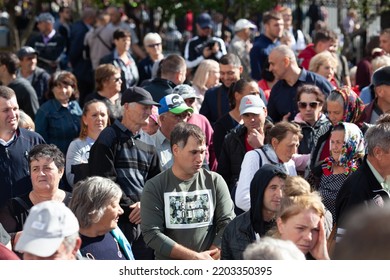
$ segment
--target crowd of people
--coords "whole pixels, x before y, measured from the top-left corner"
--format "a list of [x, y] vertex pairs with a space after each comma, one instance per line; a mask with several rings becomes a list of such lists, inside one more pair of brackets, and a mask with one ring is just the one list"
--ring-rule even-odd
[[[385, 29], [367, 44], [367, 55], [353, 67], [339, 51], [337, 34], [326, 26], [326, 22], [318, 20], [309, 35], [297, 28], [290, 7], [280, 5], [264, 13], [261, 25], [244, 18], [238, 19], [232, 28], [231, 40], [215, 31], [216, 22], [207, 11], [194, 17], [194, 33], [185, 43], [182, 52], [170, 53], [164, 50], [166, 34], [149, 32], [141, 39], [119, 7], [111, 6], [101, 10], [85, 6], [78, 21], [71, 22], [71, 7], [61, 7], [57, 21], [49, 11], [37, 16], [37, 32], [16, 52], [0, 52], [0, 172], [3, 184], [0, 193], [0, 259], [154, 260], [167, 259], [205, 260], [262, 259], [306, 259], [323, 260], [356, 258], [363, 259], [390, 258], [376, 237], [385, 240], [386, 228], [378, 228], [374, 233], [370, 228], [389, 215], [390, 181], [390, 29]], [[357, 16], [351, 12], [344, 26], [350, 26]]]

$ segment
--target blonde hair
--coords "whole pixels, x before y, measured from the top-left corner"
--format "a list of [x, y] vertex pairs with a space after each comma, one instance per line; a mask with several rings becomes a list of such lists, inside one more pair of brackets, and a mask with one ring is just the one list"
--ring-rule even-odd
[[305, 194], [309, 194], [311, 191], [311, 187], [309, 183], [303, 178], [299, 176], [288, 176], [286, 179], [285, 183], [285, 187], [283, 191], [283, 195], [286, 196], [296, 196]]
[[[286, 221], [295, 216], [306, 210], [314, 210], [316, 214], [320, 217], [325, 216], [325, 208], [322, 202], [321, 195], [317, 192], [309, 192], [304, 194], [292, 195], [291, 196], [285, 195], [283, 196], [281, 202], [281, 207], [277, 214], [277, 218], [280, 218], [283, 223], [286, 223]], [[280, 239], [280, 234], [278, 230], [277, 226], [270, 230], [269, 235]]]
[[22, 110], [19, 110], [19, 121], [18, 126], [22, 128], [24, 128], [31, 131], [35, 131], [35, 124], [31, 117]]
[[328, 51], [324, 51], [315, 55], [310, 61], [309, 67], [309, 71], [311, 71], [317, 73], [319, 67], [329, 61], [335, 71], [337, 69], [338, 63], [337, 59], [335, 58], [333, 54]]
[[109, 80], [110, 78], [116, 74], [120, 74], [121, 72], [121, 70], [117, 67], [112, 64], [102, 64], [97, 67], [95, 71], [95, 86], [97, 91], [99, 91], [103, 89], [103, 84], [104, 82]]
[[204, 59], [199, 65], [196, 71], [192, 80], [192, 85], [196, 85], [199, 89], [203, 90], [207, 90], [206, 86], [209, 76], [210, 71], [213, 67], [217, 67], [219, 70], [219, 64], [215, 60], [209, 59]]
[[390, 56], [386, 55], [382, 55], [375, 58], [371, 60], [372, 68], [373, 72], [379, 69], [380, 68], [387, 66], [390, 66]]

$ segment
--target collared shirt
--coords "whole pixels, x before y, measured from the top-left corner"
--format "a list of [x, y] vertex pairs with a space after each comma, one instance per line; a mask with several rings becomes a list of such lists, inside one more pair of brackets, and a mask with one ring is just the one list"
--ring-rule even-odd
[[298, 112], [296, 97], [298, 87], [304, 84], [309, 84], [318, 86], [325, 96], [328, 96], [331, 91], [332, 91], [333, 87], [325, 78], [313, 72], [302, 69], [298, 79], [296, 83], [291, 86], [284, 80], [279, 80], [272, 88], [270, 93], [269, 100], [267, 106], [268, 114], [272, 119], [274, 123], [281, 121], [284, 115], [291, 113], [289, 120], [293, 120], [295, 116]]
[[160, 160], [160, 165], [162, 170], [165, 170], [169, 168], [173, 165], [173, 158], [169, 140], [164, 136], [160, 129], [158, 129], [158, 131], [154, 134], [150, 136], [153, 140], [158, 156]]
[[42, 34], [44, 44], [47, 45], [51, 38], [53, 38], [56, 32], [56, 31], [54, 28], [47, 36], [43, 35]]
[[16, 136], [16, 130], [13, 134], [13, 135], [10, 140], [6, 141], [0, 138], [0, 145], [2, 145], [6, 147], [7, 146], [13, 142], [16, 138], [17, 134]]
[[390, 192], [390, 185], [388, 181], [383, 178], [380, 174], [370, 162], [367, 158], [367, 163], [370, 169], [377, 180], [380, 183], [384, 190], [386, 190], [389, 194]]

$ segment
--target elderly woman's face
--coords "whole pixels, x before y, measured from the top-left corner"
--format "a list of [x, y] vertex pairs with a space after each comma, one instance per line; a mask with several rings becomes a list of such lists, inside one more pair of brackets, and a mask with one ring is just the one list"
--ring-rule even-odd
[[275, 151], [275, 152], [280, 160], [285, 163], [292, 159], [293, 155], [297, 153], [297, 149], [299, 145], [299, 138], [297, 134], [293, 134], [292, 132], [288, 131], [285, 137], [280, 141], [275, 138], [272, 139], [272, 145]]
[[343, 153], [343, 149], [344, 143], [345, 132], [340, 130], [336, 130], [331, 133], [330, 140], [330, 153], [335, 160], [338, 161], [339, 161]]
[[336, 101], [327, 101], [327, 112], [329, 120], [332, 122], [332, 125], [336, 125], [338, 122], [343, 121], [344, 114], [344, 110], [343, 105]]
[[124, 212], [122, 208], [120, 207], [119, 203], [120, 199], [119, 198], [114, 200], [107, 206], [103, 216], [97, 224], [101, 229], [103, 231], [109, 232], [117, 227], [118, 219], [119, 221], [119, 216], [123, 214]]
[[45, 157], [41, 157], [36, 160], [32, 160], [30, 164], [31, 179], [34, 191], [40, 193], [47, 193], [51, 192], [56, 189], [58, 189], [60, 180], [63, 175], [64, 171], [63, 169], [59, 169], [56, 165], [52, 158]]
[[319, 66], [319, 67], [317, 71], [318, 74], [324, 77], [329, 81], [331, 81], [334, 76], [335, 70], [335, 68], [333, 64], [328, 60]]
[[300, 99], [298, 102], [298, 106], [301, 116], [303, 120], [311, 125], [314, 125], [318, 120], [321, 115], [322, 109], [323, 107], [321, 103], [317, 100], [317, 96], [315, 94], [311, 93], [303, 93], [300, 95]]

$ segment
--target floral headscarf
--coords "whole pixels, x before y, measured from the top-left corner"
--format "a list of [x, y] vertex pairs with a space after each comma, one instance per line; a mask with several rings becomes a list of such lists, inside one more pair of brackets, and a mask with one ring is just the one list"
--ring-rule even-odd
[[343, 122], [354, 123], [358, 120], [365, 106], [363, 102], [357, 94], [351, 88], [347, 86], [343, 86], [332, 91], [333, 92], [339, 93], [343, 97], [344, 103], [344, 111]]
[[[334, 127], [341, 125], [344, 127], [345, 136], [344, 134], [344, 144], [341, 152], [341, 156], [337, 164], [336, 161], [331, 155], [324, 160], [324, 164], [322, 166], [324, 176], [325, 175], [329, 175], [333, 173], [332, 168], [334, 164], [345, 167], [345, 174], [347, 175], [357, 170], [358, 166], [357, 163], [358, 159], [363, 158], [365, 151], [365, 144], [362, 132], [356, 124], [344, 122], [338, 122], [340, 123]], [[330, 144], [330, 151], [331, 149], [331, 142]]]

